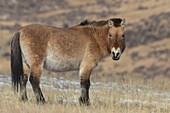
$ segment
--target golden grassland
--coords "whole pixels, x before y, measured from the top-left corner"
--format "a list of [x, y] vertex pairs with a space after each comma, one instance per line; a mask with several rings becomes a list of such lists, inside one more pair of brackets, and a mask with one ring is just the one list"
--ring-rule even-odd
[[[170, 84], [169, 79], [162, 77], [158, 77], [153, 79], [145, 80], [139, 77], [132, 77], [128, 76], [124, 78], [120, 76], [114, 76], [114, 81], [111, 83], [115, 85], [109, 86], [109, 83], [99, 84], [96, 88], [92, 83], [90, 90], [90, 94], [91, 106], [80, 106], [78, 102], [79, 92], [76, 87], [74, 87], [68, 84], [69, 89], [65, 90], [65, 88], [60, 90], [55, 90], [48, 88], [42, 88], [45, 97], [47, 101], [47, 103], [43, 105], [37, 105], [31, 88], [28, 88], [28, 93], [29, 101], [24, 103], [19, 101], [18, 96], [13, 93], [10, 86], [0, 86], [0, 113], [13, 113], [11, 112], [20, 113], [170, 113], [170, 91], [169, 86]], [[70, 88], [73, 91], [69, 91]]]

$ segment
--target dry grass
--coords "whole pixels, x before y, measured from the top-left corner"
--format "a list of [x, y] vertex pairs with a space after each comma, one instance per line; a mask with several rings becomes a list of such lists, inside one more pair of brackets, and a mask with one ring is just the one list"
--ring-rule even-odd
[[[116, 79], [114, 83], [99, 84], [97, 85], [92, 84], [90, 91], [91, 102], [91, 106], [80, 106], [77, 99], [79, 96], [79, 92], [76, 92], [77, 88], [72, 86], [68, 84], [68, 90], [62, 89], [58, 90], [43, 88], [43, 92], [47, 101], [46, 105], [37, 105], [33, 94], [32, 89], [28, 88], [29, 101], [25, 103], [19, 101], [17, 96], [13, 94], [10, 86], [0, 86], [0, 113], [9, 113], [13, 112], [18, 113], [170, 113], [170, 90], [167, 90], [169, 85], [167, 78], [159, 78], [151, 79], [147, 81], [143, 81], [142, 79], [129, 77], [124, 80], [119, 75], [114, 78]], [[73, 91], [68, 91], [71, 89]]]

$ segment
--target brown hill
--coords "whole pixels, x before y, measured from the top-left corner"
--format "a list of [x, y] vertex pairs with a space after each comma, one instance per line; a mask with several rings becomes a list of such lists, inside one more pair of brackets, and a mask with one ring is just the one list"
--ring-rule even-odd
[[75, 1], [67, 0], [51, 0], [47, 1], [43, 0], [31, 0], [27, 1], [17, 0], [11, 0], [10, 2], [5, 0], [0, 0], [0, 32], [1, 36], [0, 47], [0, 58], [1, 62], [0, 67], [0, 73], [9, 74], [10, 72], [9, 64], [10, 52], [9, 46], [10, 42], [10, 38], [15, 30], [16, 30], [22, 26], [33, 23], [49, 24], [55, 26], [62, 27], [66, 27], [71, 26], [77, 24], [86, 19], [95, 20], [107, 19], [111, 17], [119, 17], [126, 18], [127, 22], [126, 31], [126, 38], [128, 47], [119, 62], [113, 62], [109, 57], [105, 60], [98, 66], [94, 72], [94, 74], [103, 73], [104, 76], [112, 75], [116, 74], [125, 75], [141, 75], [147, 78], [154, 76], [161, 75], [169, 76], [169, 67], [167, 63], [170, 52], [169, 42], [170, 34], [169, 30], [170, 26], [170, 11], [169, 13], [170, 0], [151, 0], [153, 1], [143, 0], [142, 1], [136, 0], [121, 1], [105, 0], [107, 1], [99, 0], [84, 1], [74, 0]]
[[168, 13], [162, 13], [157, 15], [153, 15], [146, 19], [142, 19], [141, 21], [136, 24], [137, 23], [132, 24], [128, 24], [127, 36], [127, 42], [129, 47], [133, 47], [138, 45], [151, 43], [158, 40], [162, 40], [164, 38], [170, 38], [170, 30], [169, 32], [170, 24], [170, 12], [166, 12]]

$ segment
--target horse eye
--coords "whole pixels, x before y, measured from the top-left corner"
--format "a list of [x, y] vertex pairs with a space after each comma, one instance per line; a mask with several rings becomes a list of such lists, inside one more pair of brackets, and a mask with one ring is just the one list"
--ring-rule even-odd
[[109, 37], [112, 37], [111, 33], [110, 35], [109, 33]]
[[126, 36], [123, 34], [122, 37], [122, 39]]

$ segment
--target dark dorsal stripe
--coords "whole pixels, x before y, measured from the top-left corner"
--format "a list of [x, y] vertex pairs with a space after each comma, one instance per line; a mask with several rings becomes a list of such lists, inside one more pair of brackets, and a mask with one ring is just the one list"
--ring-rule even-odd
[[[85, 20], [83, 21], [78, 25], [81, 26], [85, 26], [89, 25], [98, 26], [103, 26], [107, 24], [108, 24], [108, 20], [96, 21]], [[116, 27], [120, 26], [122, 19], [118, 18], [111, 18], [113, 19], [109, 19], [113, 21], [115, 27]]]
[[82, 26], [94, 24], [96, 21], [93, 21], [85, 20], [83, 21], [78, 25]]

